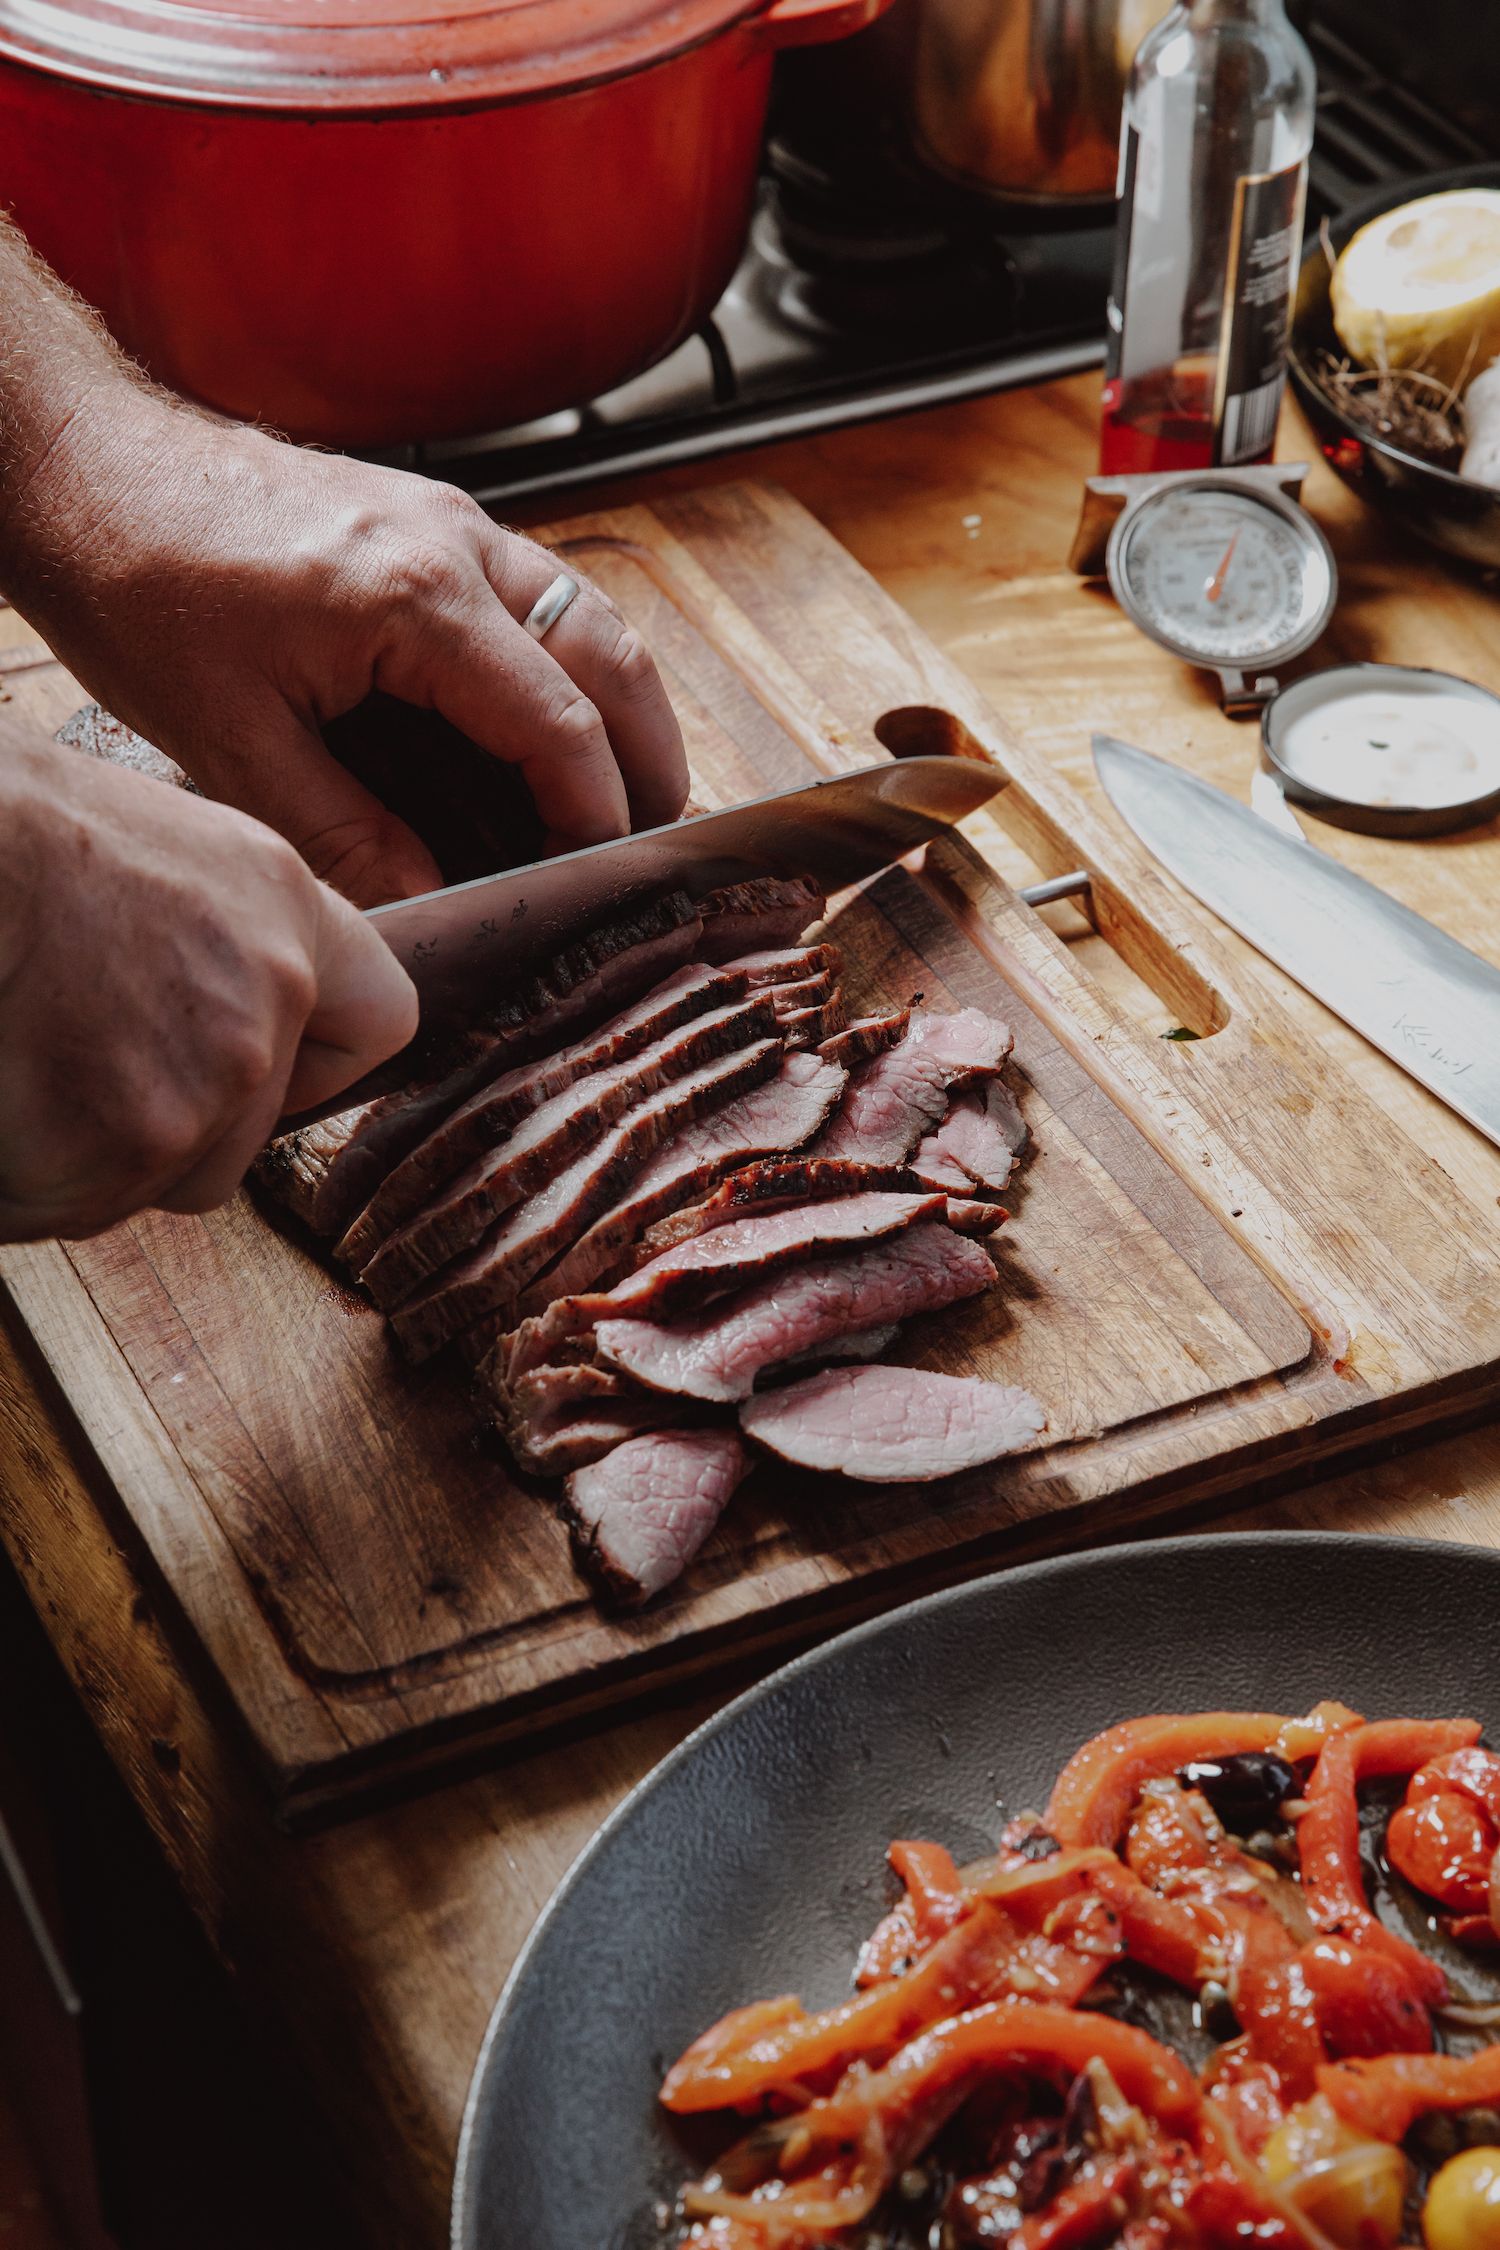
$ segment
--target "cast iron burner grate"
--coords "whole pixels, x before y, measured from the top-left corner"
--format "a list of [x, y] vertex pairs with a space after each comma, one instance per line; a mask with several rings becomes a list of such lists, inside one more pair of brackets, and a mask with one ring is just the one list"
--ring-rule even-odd
[[[847, 151], [812, 152], [794, 131], [772, 129], [749, 244], [736, 275], [705, 326], [658, 366], [585, 407], [477, 438], [404, 447], [379, 457], [460, 484], [489, 506], [566, 491], [616, 474], [636, 473], [1078, 372], [1100, 362], [1113, 235], [1109, 219], [1027, 224], [916, 172], [887, 147], [846, 162]], [[1312, 221], [1389, 182], [1482, 159], [1486, 153], [1468, 132], [1372, 66], [1332, 31], [1312, 29], [1321, 90], [1309, 201]]]

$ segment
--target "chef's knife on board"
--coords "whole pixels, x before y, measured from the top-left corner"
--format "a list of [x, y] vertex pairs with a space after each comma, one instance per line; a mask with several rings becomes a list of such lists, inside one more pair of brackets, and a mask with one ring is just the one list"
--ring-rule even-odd
[[[757, 875], [810, 875], [832, 891], [888, 866], [977, 810], [1004, 786], [1004, 773], [982, 761], [939, 755], [886, 760], [805, 786], [369, 910], [368, 918], [414, 979], [425, 1019], [472, 1017], [502, 1000], [508, 983], [534, 970], [587, 929], [636, 900], [679, 888], [697, 897], [722, 884]], [[322, 1105], [281, 1122], [282, 1131], [311, 1123], [399, 1080], [400, 1058], [395, 1059]]]
[[1305, 840], [1278, 832], [1251, 809], [1187, 772], [1111, 736], [1094, 736], [1095, 769], [1112, 804], [1143, 843], [1193, 896], [1488, 1138], [1500, 1145], [1500, 970]]

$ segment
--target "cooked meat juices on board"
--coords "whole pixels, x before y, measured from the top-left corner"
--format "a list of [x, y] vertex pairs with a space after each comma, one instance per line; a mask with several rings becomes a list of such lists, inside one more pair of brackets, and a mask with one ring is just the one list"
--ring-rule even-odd
[[940, 1479], [1027, 1448], [1045, 1432], [1048, 1418], [1038, 1401], [1024, 1390], [900, 1366], [874, 1365], [831, 1370], [747, 1400], [740, 1408], [741, 1427], [756, 1444], [793, 1465], [866, 1481], [901, 1483]]
[[677, 1578], [708, 1537], [750, 1465], [746, 1447], [733, 1429], [660, 1431], [630, 1439], [597, 1463], [573, 1474], [567, 1482], [566, 1503], [595, 1570], [618, 1601], [629, 1605], [647, 1600]]
[[814, 1355], [850, 1332], [886, 1326], [983, 1292], [997, 1279], [993, 1263], [982, 1247], [939, 1223], [926, 1223], [895, 1239], [842, 1256], [820, 1258], [715, 1303], [695, 1317], [666, 1324], [626, 1317], [597, 1322], [594, 1339], [601, 1359], [651, 1389], [719, 1404], [748, 1398], [760, 1375], [784, 1362]]

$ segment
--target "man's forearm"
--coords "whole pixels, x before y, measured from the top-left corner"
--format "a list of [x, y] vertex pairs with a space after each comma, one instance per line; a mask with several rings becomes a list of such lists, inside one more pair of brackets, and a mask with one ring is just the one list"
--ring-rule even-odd
[[99, 434], [109, 432], [112, 483], [119, 483], [122, 463], [139, 454], [139, 474], [146, 475], [152, 447], [147, 433], [171, 403], [128, 361], [94, 315], [37, 259], [12, 224], [0, 218], [0, 588], [27, 614], [44, 594], [60, 563], [76, 551], [82, 526], [96, 526], [101, 537], [110, 511], [90, 472], [100, 453]]

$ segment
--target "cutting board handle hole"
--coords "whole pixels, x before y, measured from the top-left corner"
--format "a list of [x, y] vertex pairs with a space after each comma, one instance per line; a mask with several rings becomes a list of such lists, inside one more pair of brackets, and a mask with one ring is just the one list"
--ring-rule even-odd
[[926, 756], [951, 756], [990, 765], [998, 762], [957, 715], [939, 706], [904, 706], [887, 711], [875, 721], [873, 730], [877, 740], [895, 758]]

